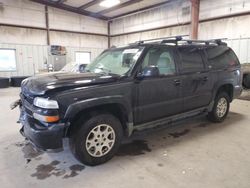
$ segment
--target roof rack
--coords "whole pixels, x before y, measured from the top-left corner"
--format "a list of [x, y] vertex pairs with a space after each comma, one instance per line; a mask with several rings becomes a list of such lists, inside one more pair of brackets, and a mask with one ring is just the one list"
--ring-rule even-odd
[[186, 43], [191, 45], [192, 44], [201, 44], [210, 45], [210, 44], [225, 45], [226, 47], [227, 43], [223, 42], [222, 40], [226, 40], [227, 38], [214, 39], [206, 40], [198, 40], [184, 39], [180, 38], [182, 39], [177, 38], [179, 39], [176, 38], [176, 40], [163, 40], [161, 43], [161, 44], [174, 43], [177, 45], [178, 45], [178, 42], [186, 42]]
[[[137, 41], [133, 43], [130, 43], [130, 45], [136, 45], [136, 44], [138, 45], [146, 43], [158, 43], [158, 42], [162, 43], [162, 41], [170, 41], [171, 38], [173, 42], [174, 41], [178, 40], [178, 41], [183, 39], [183, 37], [186, 37], [190, 35], [179, 35], [177, 36], [164, 37], [160, 38], [150, 39]], [[168, 39], [170, 40], [167, 40]]]
[[203, 44], [208, 45], [213, 44], [222, 45], [226, 45], [228, 44], [224, 42], [221, 40], [225, 40], [228, 38], [219, 38], [221, 39], [217, 39], [203, 40], [182, 40], [183, 42], [187, 42], [189, 44]]
[[202, 44], [209, 45], [214, 44], [219, 45], [223, 45], [227, 46], [227, 43], [226, 43], [221, 40], [225, 40], [228, 38], [222, 38], [206, 40], [198, 40], [184, 39], [182, 38], [190, 35], [181, 35], [179, 36], [174, 36], [162, 38], [150, 39], [148, 40], [138, 41], [134, 43], [129, 44], [132, 45], [139, 45], [143, 44], [147, 42], [147, 43], [158, 44], [173, 44], [178, 45], [180, 41], [181, 42], [184, 42], [184, 44]]

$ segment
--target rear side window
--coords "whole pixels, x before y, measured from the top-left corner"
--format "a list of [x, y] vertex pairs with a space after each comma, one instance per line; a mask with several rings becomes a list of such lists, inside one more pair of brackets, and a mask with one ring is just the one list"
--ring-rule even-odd
[[181, 65], [181, 72], [186, 73], [198, 72], [203, 70], [204, 68], [204, 64], [202, 59], [200, 50], [197, 48], [193, 48], [187, 47], [189, 48], [179, 48], [178, 50], [180, 55]]
[[218, 69], [231, 67], [239, 65], [239, 61], [237, 57], [233, 51], [228, 47], [224, 46], [213, 46], [215, 47], [211, 47], [207, 49], [206, 49], [209, 63], [213, 70], [214, 69]]

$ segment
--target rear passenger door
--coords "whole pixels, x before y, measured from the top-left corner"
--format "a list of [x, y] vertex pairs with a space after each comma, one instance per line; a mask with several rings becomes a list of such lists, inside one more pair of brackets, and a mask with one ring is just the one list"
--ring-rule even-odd
[[201, 107], [205, 106], [209, 104], [212, 96], [212, 79], [205, 63], [204, 62], [204, 51], [202, 48], [187, 46], [183, 46], [178, 48], [179, 56], [180, 69], [182, 89], [182, 96], [184, 101], [183, 110], [186, 111], [192, 110]]

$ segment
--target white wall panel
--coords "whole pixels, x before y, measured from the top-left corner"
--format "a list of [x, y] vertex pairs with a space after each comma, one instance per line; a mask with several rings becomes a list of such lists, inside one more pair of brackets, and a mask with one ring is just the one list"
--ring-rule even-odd
[[45, 10], [43, 5], [35, 3], [33, 3], [28, 0], [1, 0], [0, 2], [4, 3], [3, 4], [3, 8], [0, 9], [0, 23], [12, 24], [21, 25], [32, 26], [41, 27], [45, 27], [45, 18], [44, 14]]
[[47, 42], [46, 35], [46, 31], [42, 30], [27, 29], [25, 28], [12, 27], [0, 26], [0, 43], [10, 43], [29, 44], [33, 44], [42, 45], [46, 45], [46, 40]]
[[49, 8], [49, 22], [50, 28], [56, 29], [60, 29], [73, 31], [86, 32], [96, 33], [107, 34], [107, 22], [102, 20], [89, 17], [66, 11], [54, 8]]
[[0, 44], [0, 48], [15, 49], [16, 49], [16, 59], [17, 71], [11, 72], [0, 72], [0, 76], [19, 76], [34, 75], [35, 71], [39, 70], [37, 69], [42, 69], [43, 67], [44, 62], [48, 59], [48, 51], [47, 46], [37, 45], [30, 45], [12, 44]]
[[250, 23], [250, 16], [248, 15], [246, 16], [235, 17], [224, 19], [223, 19], [212, 21], [201, 23], [199, 25], [199, 38], [202, 39], [221, 38], [239, 38], [250, 37], [249, 27]]
[[[156, 8], [151, 10], [125, 17], [116, 19], [112, 21], [111, 28], [111, 33], [112, 35], [125, 33], [144, 30], [145, 29], [150, 29], [164, 26], [168, 26], [178, 24], [182, 25], [180, 24], [190, 21], [190, 14], [183, 14], [181, 8], [190, 7], [190, 0], [177, 0], [158, 8]], [[250, 11], [250, 0], [202, 0], [200, 7], [200, 18], [201, 20], [238, 13], [242, 13]]]
[[81, 34], [70, 33], [62, 32], [56, 32], [52, 31], [50, 32], [51, 40], [51, 44], [55, 45], [74, 46], [81, 47], [100, 48], [107, 48], [108, 41], [107, 37], [102, 36], [98, 36]]
[[[28, 76], [36, 74], [39, 70], [44, 69], [44, 64], [46, 61], [49, 65], [51, 60], [49, 51], [51, 47], [44, 45], [32, 45], [10, 44], [1, 44], [0, 42], [0, 48], [11, 49], [15, 49], [16, 51], [16, 60], [17, 70], [13, 72], [0, 72], [0, 77], [5, 76], [7, 77], [12, 76]], [[67, 53], [66, 56], [66, 63], [75, 62], [75, 52], [90, 52], [91, 54], [91, 61], [95, 59], [104, 49], [105, 48], [77, 47], [66, 46]]]
[[173, 27], [165, 29], [161, 29], [152, 31], [143, 32], [132, 34], [119, 36], [117, 37], [111, 37], [111, 45], [120, 46], [135, 42], [135, 41], [144, 40], [157, 38], [170, 36], [181, 35], [185, 35], [189, 34], [189, 26], [179, 26], [177, 27]]

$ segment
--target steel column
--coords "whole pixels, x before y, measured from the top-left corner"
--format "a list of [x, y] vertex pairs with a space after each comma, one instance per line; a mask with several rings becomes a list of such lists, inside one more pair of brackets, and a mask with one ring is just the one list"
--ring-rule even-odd
[[191, 2], [191, 29], [190, 33], [191, 39], [198, 39], [198, 35], [199, 19], [199, 12], [200, 4], [200, 0], [190, 0]]

